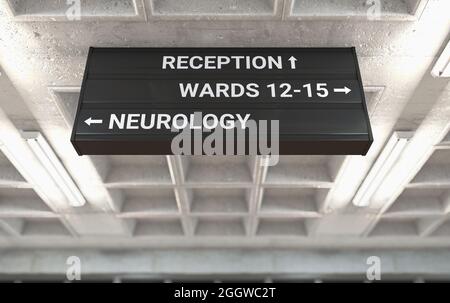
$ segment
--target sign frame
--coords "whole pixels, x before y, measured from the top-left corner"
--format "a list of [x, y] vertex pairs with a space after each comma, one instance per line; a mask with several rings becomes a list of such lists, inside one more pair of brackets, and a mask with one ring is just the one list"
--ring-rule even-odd
[[[91, 47], [89, 50], [71, 139], [72, 144], [79, 155], [168, 155], [172, 154], [170, 147], [170, 136], [146, 135], [135, 133], [117, 135], [104, 133], [90, 134], [84, 134], [80, 133], [85, 118], [83, 111], [86, 106], [86, 93], [90, 79], [100, 76], [91, 73], [94, 54], [104, 52], [114, 52], [126, 54], [131, 51], [140, 52], [150, 51], [168, 54], [184, 52], [224, 53], [231, 52], [245, 53], [296, 52], [315, 52], [326, 53], [331, 61], [334, 53], [345, 52], [351, 54], [354, 65], [354, 78], [345, 80], [345, 75], [340, 75], [338, 71], [330, 71], [330, 81], [354, 81], [351, 91], [355, 90], [359, 93], [360, 101], [356, 109], [348, 102], [338, 102], [341, 109], [347, 112], [347, 118], [338, 118], [345, 124], [357, 120], [351, 118], [357, 114], [359, 124], [364, 123], [365, 132], [361, 133], [345, 134], [334, 133], [324, 134], [291, 134], [280, 132], [279, 155], [366, 155], [373, 141], [373, 137], [365, 97], [356, 51], [355, 47], [349, 48], [97, 48]], [[299, 73], [286, 78], [282, 71], [277, 73], [268, 75], [263, 71], [255, 74], [250, 71], [246, 79], [252, 78], [256, 81], [288, 81], [294, 78], [308, 82], [307, 77]], [[311, 117], [316, 117], [323, 111], [324, 116], [332, 114], [329, 103], [312, 104], [302, 104], [303, 117], [306, 121]], [[275, 100], [266, 104], [262, 103], [268, 111], [275, 112], [281, 108], [285, 108], [287, 114], [293, 111], [298, 104], [289, 104], [282, 101]], [[175, 77], [179, 80], [190, 81], [207, 81], [202, 75], [192, 76], [192, 73]], [[113, 109], [123, 113], [127, 109], [127, 104], [120, 104], [120, 100], [114, 104]], [[91, 111], [106, 109], [104, 104], [92, 102], [89, 106]], [[240, 107], [248, 107], [248, 101], [241, 101], [228, 106], [240, 111]], [[353, 94], [353, 92], [347, 92], [348, 86], [334, 88], [335, 94]], [[124, 79], [119, 75], [112, 75], [119, 81], [133, 81], [133, 75], [127, 75]], [[202, 106], [209, 105], [211, 101], [199, 101], [194, 107], [201, 111]], [[153, 110], [151, 102], [141, 108], [149, 113]], [[315, 120], [304, 124], [314, 129]], [[179, 109], [182, 103], [173, 103], [173, 108]], [[92, 125], [101, 120], [90, 117]], [[170, 81], [170, 77], [166, 75], [161, 78], [166, 82]], [[224, 75], [210, 77], [213, 82]], [[226, 75], [227, 80], [232, 80], [232, 72]], [[322, 119], [322, 125], [327, 124], [327, 119]], [[234, 80], [243, 81], [242, 75]], [[345, 125], [346, 129], [351, 129], [352, 125]], [[189, 104], [183, 106], [189, 111]], [[164, 105], [164, 109], [170, 109], [168, 105]], [[299, 116], [302, 117], [302, 112], [298, 111]], [[218, 106], [224, 107], [223, 103]], [[320, 79], [309, 79], [315, 81]], [[284, 102], [281, 107], [280, 102]], [[345, 112], [340, 113], [345, 116]], [[332, 116], [328, 116], [331, 121]], [[99, 89], [101, 95], [102, 89]]]

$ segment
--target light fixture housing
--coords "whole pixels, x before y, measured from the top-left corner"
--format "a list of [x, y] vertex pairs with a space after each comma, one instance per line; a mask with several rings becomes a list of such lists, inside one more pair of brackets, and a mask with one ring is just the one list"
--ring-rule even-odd
[[439, 58], [436, 63], [431, 73], [433, 77], [440, 78], [446, 78], [450, 77], [450, 40]]
[[85, 205], [86, 201], [84, 197], [59, 159], [40, 132], [31, 132], [23, 132], [23, 137], [37, 158], [52, 178], [57, 185], [67, 198], [71, 206], [78, 207]]
[[377, 159], [363, 182], [357, 192], [352, 201], [355, 206], [361, 207], [365, 207], [369, 206], [371, 197], [372, 197], [399, 158], [410, 139], [412, 138], [413, 132], [402, 132], [398, 131], [393, 133], [382, 152]]

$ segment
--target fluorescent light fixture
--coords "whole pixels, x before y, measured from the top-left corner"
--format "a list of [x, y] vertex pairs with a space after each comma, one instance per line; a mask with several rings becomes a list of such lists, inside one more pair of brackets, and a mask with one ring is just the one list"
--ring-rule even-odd
[[76, 207], [80, 207], [84, 205], [86, 201], [82, 194], [64, 167], [50, 146], [42, 135], [38, 132], [23, 132], [23, 136], [24, 138], [35, 155], [67, 198], [71, 206]]
[[439, 58], [431, 72], [433, 77], [441, 78], [445, 78], [450, 77], [450, 42], [449, 42]]
[[353, 199], [353, 205], [360, 207], [367, 207], [370, 203], [370, 199], [388, 174], [402, 153], [413, 133], [411, 132], [394, 132], [394, 133], [387, 143], [384, 149], [373, 165], [369, 173], [358, 190]]

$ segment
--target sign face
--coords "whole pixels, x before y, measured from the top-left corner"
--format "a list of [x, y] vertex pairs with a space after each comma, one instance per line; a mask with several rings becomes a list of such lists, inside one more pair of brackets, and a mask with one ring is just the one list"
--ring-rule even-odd
[[[331, 155], [354, 154], [365, 155], [373, 141], [357, 59], [354, 48], [124, 48], [91, 48], [89, 54], [71, 141], [79, 155], [122, 154], [144, 154], [149, 155], [174, 154], [173, 141], [181, 132], [200, 132], [201, 136], [191, 142], [202, 144], [214, 130], [245, 129], [265, 121], [278, 121], [275, 127], [269, 123], [267, 128], [257, 128], [256, 132], [248, 135], [246, 140], [247, 146], [263, 135], [271, 136], [276, 130], [278, 134], [279, 154], [292, 155], [314, 154]], [[248, 146], [243, 154], [254, 154]], [[254, 153], [263, 154], [258, 147]]]

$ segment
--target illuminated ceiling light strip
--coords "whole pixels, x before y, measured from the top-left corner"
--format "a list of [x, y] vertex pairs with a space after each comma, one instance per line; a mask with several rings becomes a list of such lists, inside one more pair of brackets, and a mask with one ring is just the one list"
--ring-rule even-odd
[[50, 146], [44, 138], [39, 132], [24, 132], [23, 136], [33, 152], [58, 186], [67, 198], [71, 206], [80, 207], [84, 205], [86, 201], [82, 194], [64, 167]]
[[398, 159], [412, 136], [412, 132], [394, 132], [394, 133], [387, 143], [384, 149], [378, 158], [356, 194], [353, 199], [353, 205], [360, 207], [365, 207], [369, 205], [372, 196], [379, 187]]
[[431, 72], [433, 77], [441, 78], [445, 78], [450, 77], [450, 42], [449, 42], [439, 58]]

